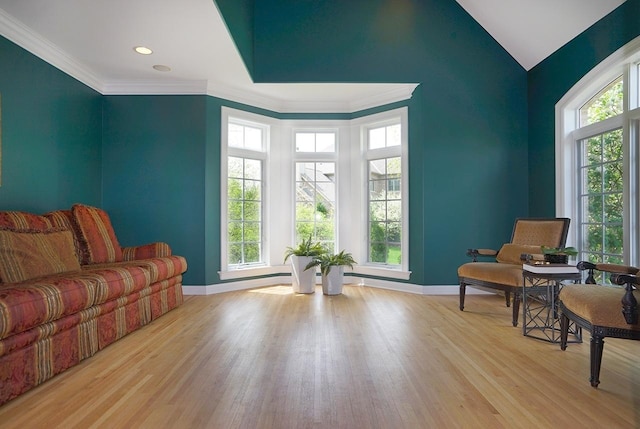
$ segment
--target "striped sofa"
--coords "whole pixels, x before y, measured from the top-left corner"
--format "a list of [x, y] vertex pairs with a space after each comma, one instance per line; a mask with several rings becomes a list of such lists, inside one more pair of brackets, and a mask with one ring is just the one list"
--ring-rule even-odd
[[188, 269], [185, 258], [173, 255], [167, 243], [156, 243], [135, 247], [120, 248], [107, 213], [99, 208], [77, 204], [68, 210], [60, 210], [41, 215], [15, 211], [0, 212], [0, 404], [10, 400], [85, 359], [131, 332], [149, 323], [182, 303], [182, 274]]

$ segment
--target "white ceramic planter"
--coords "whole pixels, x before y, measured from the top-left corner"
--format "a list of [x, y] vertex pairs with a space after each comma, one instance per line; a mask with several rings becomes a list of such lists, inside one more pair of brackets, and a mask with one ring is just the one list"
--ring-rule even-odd
[[301, 256], [291, 255], [292, 279], [292, 285], [294, 293], [311, 294], [315, 292], [315, 281], [316, 269], [312, 268], [305, 271], [305, 267], [312, 261], [312, 257], [306, 256]]
[[344, 266], [332, 266], [328, 274], [326, 275], [322, 275], [322, 284], [323, 294], [328, 295], [337, 295], [342, 293], [343, 285], [344, 270]]

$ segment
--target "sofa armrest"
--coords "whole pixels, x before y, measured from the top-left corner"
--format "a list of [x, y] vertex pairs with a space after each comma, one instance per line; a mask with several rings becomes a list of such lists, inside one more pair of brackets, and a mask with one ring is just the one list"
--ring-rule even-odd
[[161, 257], [167, 257], [173, 255], [170, 247], [167, 243], [161, 242], [157, 242], [143, 245], [122, 248], [123, 256], [124, 261], [132, 261], [152, 258]]

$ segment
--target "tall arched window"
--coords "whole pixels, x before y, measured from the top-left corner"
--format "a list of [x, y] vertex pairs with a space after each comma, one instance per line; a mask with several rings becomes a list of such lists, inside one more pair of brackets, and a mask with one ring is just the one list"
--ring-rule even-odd
[[572, 218], [572, 224], [568, 241], [580, 250], [579, 259], [600, 262], [639, 265], [638, 250], [640, 246], [638, 223], [640, 207], [639, 189], [640, 163], [639, 138], [640, 110], [638, 102], [639, 86], [640, 37], [612, 55], [579, 81], [556, 105], [556, 195], [557, 215]]

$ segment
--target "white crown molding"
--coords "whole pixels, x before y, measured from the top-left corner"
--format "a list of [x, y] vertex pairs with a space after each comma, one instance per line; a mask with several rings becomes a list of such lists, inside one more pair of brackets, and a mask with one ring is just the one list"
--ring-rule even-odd
[[216, 97], [249, 105], [281, 113], [351, 113], [409, 99], [418, 85], [414, 83], [406, 84], [394, 84], [394, 88], [366, 98], [342, 102], [338, 101], [299, 101], [279, 100], [262, 95], [256, 92], [242, 90], [209, 83], [207, 94]]
[[81, 64], [61, 49], [23, 24], [6, 13], [4, 10], [0, 9], [0, 34], [4, 37], [26, 50], [93, 89], [102, 94], [102, 85], [100, 77], [95, 73]]
[[[208, 95], [280, 113], [351, 113], [409, 99], [418, 84], [398, 84], [393, 89], [360, 99], [344, 101], [285, 100], [263, 95], [256, 91], [227, 87], [202, 80], [188, 81], [110, 81], [106, 80], [33, 30], [0, 9], [0, 34], [9, 40], [101, 94], [108, 95]], [[256, 89], [260, 84], [251, 84], [250, 87], [256, 85]]]
[[351, 112], [363, 110], [383, 105], [406, 100], [410, 98], [419, 84], [415, 83], [411, 83], [407, 84], [398, 84], [392, 89], [388, 91], [379, 93], [363, 99], [351, 103]]
[[102, 95], [201, 95], [206, 94], [207, 82], [202, 80], [196, 80], [192, 81], [172, 81], [168, 82], [164, 81], [116, 81], [106, 82], [103, 86]]

